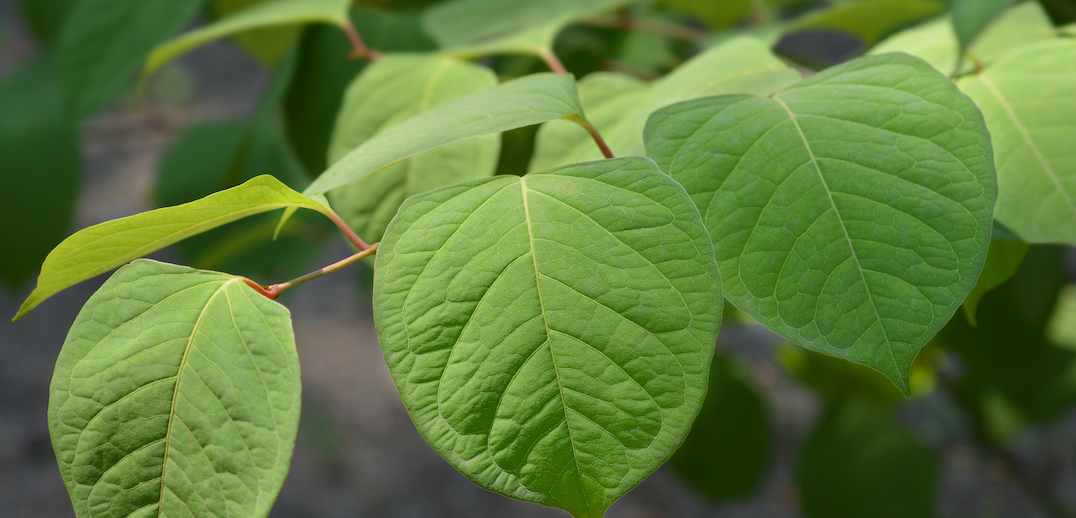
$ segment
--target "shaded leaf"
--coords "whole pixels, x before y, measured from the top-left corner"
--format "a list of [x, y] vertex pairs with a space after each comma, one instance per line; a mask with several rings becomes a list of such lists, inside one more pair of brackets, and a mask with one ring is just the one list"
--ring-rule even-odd
[[[581, 93], [588, 118], [599, 130], [615, 156], [644, 155], [643, 129], [650, 114], [659, 108], [681, 101], [704, 96], [733, 93], [768, 94], [799, 79], [798, 73], [780, 61], [765, 47], [754, 38], [738, 38], [713, 48], [685, 63], [663, 79], [646, 86], [624, 76], [600, 75], [584, 82], [587, 93]], [[540, 129], [535, 153], [530, 166], [531, 170], [539, 170], [563, 164], [602, 158], [601, 152], [590, 142], [584, 129], [564, 121], [551, 121]]]
[[996, 159], [999, 190], [995, 218], [1026, 241], [1040, 243], [1050, 242], [1076, 244], [1076, 155], [1073, 145], [1076, 140], [1076, 41], [1069, 39], [1058, 40], [1025, 46], [1008, 54], [981, 73], [961, 80], [957, 83], [981, 108], [992, 136]]
[[492, 134], [568, 116], [582, 116], [583, 111], [578, 98], [574, 78], [565, 74], [544, 73], [531, 75], [503, 83], [495, 87], [451, 101], [405, 120], [370, 138], [335, 163], [305, 190], [304, 194], [320, 194], [358, 179], [419, 153], [472, 137]]
[[952, 0], [952, 22], [959, 46], [961, 50], [968, 48], [973, 40], [998, 16], [1004, 11], [1021, 0]]
[[713, 503], [752, 496], [759, 488], [770, 462], [772, 435], [769, 410], [763, 400], [732, 361], [718, 353], [712, 362], [706, 399], [685, 441], [670, 460], [676, 472]]
[[91, 115], [126, 88], [152, 48], [183, 27], [202, 5], [203, 0], [146, 1], [142, 0], [78, 0], [66, 19], [56, 47], [57, 76], [75, 115], [82, 118]]
[[861, 405], [847, 404], [833, 407], [825, 415], [803, 447], [796, 474], [803, 511], [808, 518], [859, 518], [867, 516], [897, 516], [907, 518], [932, 518], [939, 478], [940, 462], [936, 455], [918, 442], [880, 411]]
[[864, 0], [858, 2], [843, 4], [800, 18], [787, 29], [788, 33], [806, 30], [831, 30], [855, 36], [868, 47], [874, 46], [878, 41], [898, 30], [945, 11], [946, 7], [945, 2], [933, 0]]
[[539, 174], [474, 181], [410, 197], [390, 225], [376, 257], [374, 321], [390, 372], [419, 431], [440, 454], [478, 485], [511, 497], [565, 509], [578, 518], [600, 518], [607, 507], [664, 462], [682, 441], [701, 406], [721, 312], [720, 286], [709, 240], [687, 193], [646, 158], [635, 157], [572, 165]]
[[34, 276], [48, 252], [68, 234], [79, 190], [81, 162], [77, 125], [66, 115], [62, 97], [53, 72], [51, 59], [43, 57], [27, 63], [13, 73], [0, 87], [0, 167], [5, 185], [0, 194], [0, 220], [6, 222], [0, 229], [0, 242], [6, 243], [0, 258], [0, 281], [9, 288], [18, 289]]
[[317, 22], [342, 26], [348, 23], [347, 10], [351, 0], [271, 0], [247, 8], [204, 27], [181, 36], [155, 48], [147, 59], [142, 76], [149, 76], [162, 65], [191, 50], [213, 40], [254, 29], [275, 26]]
[[300, 405], [299, 367], [288, 310], [258, 294], [236, 277], [140, 259], [118, 270], [89, 300], [75, 321], [60, 353], [50, 389], [49, 427], [61, 472], [78, 516], [267, 516], [287, 473], [297, 430]]
[[39, 42], [46, 46], [51, 46], [56, 40], [66, 17], [75, 0], [20, 0], [19, 3], [26, 21]]
[[[401, 121], [451, 100], [492, 87], [498, 83], [494, 74], [487, 68], [438, 55], [411, 55], [400, 54], [386, 56], [370, 66], [349, 88], [339, 115], [330, 150], [330, 161], [334, 162], [371, 137]], [[357, 233], [370, 243], [378, 241], [403, 200], [415, 194], [465, 181], [492, 176], [496, 167], [500, 141], [499, 135], [486, 135], [454, 143], [417, 155], [391, 166], [375, 175], [364, 177], [331, 192], [330, 199], [334, 208]]]
[[[273, 66], [297, 42], [302, 31], [302, 25], [296, 24], [245, 31], [233, 35], [232, 39], [252, 56], [264, 65]], [[211, 0], [212, 11], [217, 19], [225, 18], [252, 6], [265, 3], [273, 0]]]
[[651, 116], [646, 132], [648, 155], [690, 191], [713, 238], [727, 298], [775, 332], [806, 348], [869, 366], [887, 375], [907, 395], [910, 364], [922, 346], [950, 319], [972, 287], [985, 259], [996, 189], [989, 135], [974, 104], [941, 74], [922, 61], [901, 53], [859, 59], [827, 70], [768, 98], [743, 95], [706, 98], [667, 107]]
[[983, 295], [1004, 283], [1015, 273], [1021, 263], [1029, 248], [1027, 243], [1016, 241], [991, 240], [983, 269], [973, 288], [966, 298], [962, 306], [966, 317], [973, 327], [977, 324], [976, 313], [979, 302]]
[[255, 178], [239, 186], [213, 194], [199, 200], [177, 206], [158, 209], [102, 223], [79, 231], [66, 239], [50, 252], [46, 258], [36, 287], [19, 309], [15, 321], [50, 296], [68, 287], [188, 237], [248, 216], [286, 207], [306, 208], [326, 213], [327, 209], [323, 205], [292, 190], [274, 178], [266, 175]]

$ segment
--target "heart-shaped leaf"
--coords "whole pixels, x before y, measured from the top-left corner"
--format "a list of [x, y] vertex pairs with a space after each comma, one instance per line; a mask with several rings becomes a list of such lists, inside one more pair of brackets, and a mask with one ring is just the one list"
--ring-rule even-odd
[[158, 209], [102, 223], [79, 231], [61, 242], [45, 259], [36, 287], [21, 306], [15, 317], [16, 321], [50, 296], [75, 284], [186, 238], [243, 218], [281, 208], [306, 208], [328, 214], [328, 209], [318, 202], [297, 193], [273, 177], [264, 174], [235, 187], [215, 193], [199, 200], [172, 207]]
[[804, 347], [870, 366], [887, 375], [907, 394], [909, 366], [922, 345], [950, 319], [976, 280], [986, 255], [996, 186], [989, 136], [978, 109], [946, 77], [922, 61], [900, 53], [860, 59], [826, 70], [771, 97], [727, 96], [688, 101], [654, 113], [646, 129], [648, 154], [691, 192], [714, 241], [727, 298], [768, 327]]
[[[329, 162], [334, 162], [374, 135], [405, 119], [451, 100], [492, 87], [498, 82], [490, 69], [441, 55], [419, 55], [397, 54], [386, 56], [370, 65], [348, 90], [337, 123], [330, 149]], [[404, 199], [415, 194], [465, 181], [492, 176], [496, 167], [500, 142], [500, 135], [484, 135], [451, 144], [411, 157], [376, 174], [364, 177], [330, 192], [329, 197], [334, 208], [348, 224], [369, 242], [378, 241]]]
[[410, 197], [388, 228], [376, 258], [374, 318], [386, 361], [412, 419], [428, 443], [479, 486], [513, 497], [565, 509], [578, 518], [600, 518], [608, 506], [663, 463], [683, 440], [702, 403], [722, 307], [719, 280], [707, 234], [687, 193], [646, 158], [636, 157], [572, 165], [539, 174], [474, 181]]
[[237, 277], [140, 259], [117, 271], [89, 300], [77, 318], [60, 353], [50, 390], [49, 427], [60, 468], [77, 516], [141, 517], [158, 516], [241, 516], [257, 518], [267, 516], [287, 473], [297, 429], [300, 405], [299, 367], [288, 310], [256, 293]]
[[1026, 241], [1076, 244], [1076, 114], [1076, 41], [1066, 38], [1022, 47], [1010, 53], [981, 73], [960, 80], [958, 84], [981, 108], [992, 136], [996, 156], [999, 191], [995, 218]]

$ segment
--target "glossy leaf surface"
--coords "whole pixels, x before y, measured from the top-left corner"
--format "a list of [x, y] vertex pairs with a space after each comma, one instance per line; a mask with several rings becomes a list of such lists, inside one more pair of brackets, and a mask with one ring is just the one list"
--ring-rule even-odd
[[[644, 155], [643, 129], [650, 114], [659, 108], [685, 100], [705, 96], [736, 93], [768, 94], [799, 79], [799, 74], [783, 63], [758, 41], [752, 38], [737, 38], [707, 51], [689, 61], [664, 78], [649, 85], [638, 87], [638, 80], [607, 74], [593, 80], [585, 80], [579, 88], [593, 91], [581, 92], [588, 119], [597, 127], [615, 156]], [[584, 129], [566, 121], [550, 121], [540, 131], [530, 167], [532, 171], [575, 162], [600, 159], [602, 155], [599, 149], [590, 142]]]
[[440, 454], [478, 485], [512, 497], [565, 509], [578, 518], [600, 518], [611, 504], [664, 462], [681, 443], [702, 403], [722, 307], [720, 286], [709, 240], [688, 194], [647, 159], [635, 157], [572, 165], [539, 174], [474, 181], [414, 196], [404, 203], [382, 241], [376, 260], [374, 316], [384, 356], [405, 404], [420, 432]]
[[[371, 137], [401, 121], [451, 100], [493, 87], [497, 82], [495, 75], [487, 68], [440, 55], [398, 55], [387, 55], [367, 68], [348, 90], [338, 118], [330, 149], [330, 162], [334, 162]], [[484, 135], [443, 146], [417, 155], [375, 174], [359, 179], [331, 192], [330, 200], [334, 208], [357, 233], [370, 242], [378, 241], [403, 200], [415, 194], [465, 181], [492, 176], [497, 164], [500, 135]]]
[[1010, 53], [980, 74], [962, 80], [957, 83], [980, 107], [990, 129], [996, 156], [999, 193], [995, 218], [1027, 242], [1076, 244], [1076, 155], [1073, 144], [1076, 140], [1076, 41], [1069, 39], [1058, 40], [1026, 46]]
[[867, 365], [887, 375], [906, 394], [910, 364], [922, 345], [948, 321], [973, 285], [985, 258], [996, 188], [989, 137], [977, 108], [947, 78], [922, 61], [900, 53], [857, 60], [825, 71], [768, 98], [741, 95], [709, 98], [673, 105], [652, 115], [646, 131], [648, 154], [690, 191], [714, 240], [727, 298], [772, 330], [807, 348]]
[[56, 47], [56, 62], [59, 80], [74, 114], [80, 118], [91, 115], [130, 85], [136, 72], [152, 48], [183, 27], [202, 5], [204, 0], [180, 0], [158, 1], [132, 0], [78, 0], [67, 16]]
[[239, 186], [215, 193], [199, 200], [172, 207], [158, 209], [106, 222], [81, 230], [64, 240], [46, 257], [37, 286], [22, 305], [15, 319], [19, 318], [52, 295], [68, 287], [183, 239], [248, 216], [286, 207], [306, 208], [322, 212], [327, 210], [323, 205], [292, 190], [271, 176], [259, 176]]
[[50, 389], [49, 426], [61, 473], [78, 517], [267, 516], [287, 473], [296, 434], [300, 407], [299, 367], [288, 310], [256, 293], [237, 277], [140, 259], [118, 270], [89, 300], [75, 322], [60, 353]]
[[214, 40], [254, 29], [300, 23], [320, 22], [342, 26], [348, 23], [347, 12], [350, 0], [273, 0], [249, 7], [197, 30], [185, 34], [154, 49], [147, 59], [143, 74], [147, 76], [169, 61], [197, 47]]
[[574, 78], [565, 74], [544, 73], [531, 75], [503, 83], [495, 87], [445, 103], [401, 122], [367, 140], [335, 163], [303, 192], [307, 194], [320, 194], [358, 179], [424, 151], [469, 138], [497, 133], [571, 115], [582, 115], [583, 111], [579, 101]]

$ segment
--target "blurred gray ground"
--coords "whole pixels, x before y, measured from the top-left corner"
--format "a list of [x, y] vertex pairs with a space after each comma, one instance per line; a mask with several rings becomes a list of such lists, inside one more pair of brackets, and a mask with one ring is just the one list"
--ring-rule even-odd
[[[359, 266], [304, 285], [283, 301], [291, 309], [302, 368], [303, 414], [291, 472], [271, 516], [278, 518], [323, 517], [565, 517], [566, 513], [504, 498], [474, 486], [441, 458], [419, 436], [402, 405], [377, 345], [368, 295], [358, 289]], [[167, 103], [127, 98], [83, 126], [84, 184], [74, 226], [79, 228], [149, 209], [157, 162], [168, 144], [190, 123], [226, 119], [251, 112], [268, 74], [230, 45], [221, 42], [192, 53], [164, 72], [165, 82], [157, 85]], [[104, 276], [59, 293], [15, 325], [9, 321], [31, 286], [18, 293], [0, 292], [0, 513], [0, 518], [45, 518], [73, 516], [53, 455], [46, 424], [48, 387], [54, 362], [69, 327], [83, 303], [104, 280]], [[793, 475], [796, 452], [820, 413], [821, 405], [812, 392], [792, 381], [773, 362], [773, 349], [779, 340], [762, 328], [730, 324], [722, 332], [718, 347], [747, 361], [755, 382], [773, 410], [774, 459], [759, 494], [751, 501], [712, 507], [682, 483], [668, 467], [661, 469], [612, 507], [609, 518], [703, 517], [782, 518], [799, 516]], [[964, 445], [945, 445], [945, 434], [917, 427], [940, 401], [930, 397], [907, 405], [901, 415], [924, 441], [945, 448], [939, 515], [951, 517], [998, 516], [1027, 518], [1038, 516], [1034, 507], [992, 463]], [[0, 80], [34, 49], [13, 13], [11, 0], [0, 0]], [[1059, 449], [1071, 458], [1074, 421], [1071, 417], [1062, 424], [1020, 440], [1018, 451], [1031, 457]], [[348, 254], [341, 241], [319, 261], [325, 265]], [[1072, 488], [1071, 468], [1063, 475]], [[154, 257], [168, 261], [168, 251]]]

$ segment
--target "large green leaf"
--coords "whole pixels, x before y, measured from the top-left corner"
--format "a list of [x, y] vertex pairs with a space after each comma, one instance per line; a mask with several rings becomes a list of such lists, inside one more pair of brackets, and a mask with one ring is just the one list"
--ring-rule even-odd
[[177, 206], [158, 209], [102, 223], [79, 231], [66, 239], [50, 252], [46, 258], [36, 287], [19, 309], [15, 320], [20, 318], [50, 296], [70, 286], [188, 237], [248, 216], [286, 207], [306, 208], [325, 213], [329, 210], [319, 203], [292, 190], [273, 177], [265, 175], [257, 177], [236, 187], [210, 195], [202, 199]]
[[913, 518], [932, 518], [938, 486], [940, 463], [936, 454], [921, 444], [880, 411], [858, 404], [845, 404], [829, 409], [803, 447], [796, 472], [803, 513], [809, 518], [861, 518], [866, 516]]
[[8, 288], [19, 289], [34, 275], [48, 252], [68, 234], [80, 185], [80, 155], [77, 126], [66, 114], [49, 58], [43, 57], [25, 64], [0, 86], [0, 174], [3, 178], [3, 188], [0, 192], [0, 221], [6, 222], [0, 229], [0, 241], [6, 244], [0, 258], [0, 279]]
[[469, 56], [489, 54], [512, 53], [532, 54], [542, 56], [552, 54], [552, 44], [558, 32], [571, 22], [625, 4], [629, 0], [547, 0], [543, 1], [523, 0], [452, 0], [430, 8], [424, 13], [423, 24], [429, 34], [446, 50], [456, 54]]
[[966, 49], [975, 38], [998, 16], [1004, 11], [1021, 0], [952, 0], [952, 22], [960, 49]]
[[[371, 137], [401, 121], [451, 100], [492, 87], [498, 82], [490, 69], [444, 56], [396, 54], [386, 56], [369, 67], [349, 88], [339, 115], [330, 149], [330, 162], [334, 162]], [[492, 176], [497, 164], [500, 135], [485, 135], [453, 143], [418, 155], [391, 166], [375, 175], [366, 176], [331, 192], [330, 199], [334, 208], [357, 233], [369, 242], [378, 241], [404, 199], [415, 194], [465, 181]]]
[[303, 192], [308, 195], [324, 193], [422, 152], [476, 136], [492, 134], [568, 116], [582, 117], [583, 111], [578, 98], [574, 78], [566, 74], [543, 73], [531, 75], [503, 83], [495, 87], [448, 102], [398, 123], [367, 140], [335, 163]]
[[127, 87], [150, 50], [185, 25], [205, 0], [180, 0], [158, 1], [134, 0], [78, 0], [67, 16], [56, 47], [56, 59], [59, 81], [75, 114], [80, 117], [91, 115]]
[[473, 181], [415, 196], [406, 201], [387, 231], [377, 255], [374, 304], [375, 323], [389, 370], [419, 431], [440, 454], [478, 485], [509, 496], [565, 509], [578, 518], [600, 518], [607, 507], [669, 458], [684, 438], [702, 403], [722, 307], [718, 276], [709, 240], [688, 194], [646, 158], [634, 157], [567, 166], [540, 174]]
[[1073, 145], [1076, 140], [1076, 41], [1069, 39], [1058, 40], [1025, 46], [1008, 54], [982, 73], [960, 80], [958, 84], [981, 108], [992, 135], [996, 156], [999, 193], [995, 218], [1026, 241], [1076, 244], [1076, 155]]
[[653, 114], [646, 131], [648, 154], [690, 191], [714, 240], [727, 298], [772, 330], [807, 348], [867, 365], [887, 375], [906, 394], [910, 364], [923, 344], [949, 320], [975, 282], [985, 259], [996, 189], [990, 140], [979, 110], [946, 77], [922, 61], [901, 53], [859, 59], [827, 70], [768, 98], [744, 95], [707, 98], [674, 105]]
[[59, 466], [77, 516], [140, 517], [191, 516], [240, 516], [256, 518], [267, 516], [288, 471], [299, 419], [300, 401], [299, 365], [288, 310], [256, 293], [237, 277], [140, 259], [118, 270], [89, 300], [74, 323], [59, 355], [50, 390], [49, 427]]
[[[644, 155], [643, 129], [650, 114], [659, 108], [684, 100], [705, 96], [736, 93], [769, 94], [799, 79], [798, 73], [783, 63], [756, 39], [743, 37], [734, 39], [711, 49], [689, 61], [664, 78], [644, 88], [637, 81], [618, 76], [602, 75], [581, 84], [581, 94], [588, 118], [598, 129], [615, 156]], [[602, 158], [601, 152], [589, 140], [583, 128], [565, 121], [550, 121], [540, 131], [530, 169], [538, 170], [569, 163]]]
[[[970, 51], [980, 63], [989, 65], [1005, 54], [1026, 44], [1055, 38], [1055, 30], [1046, 13], [1037, 2], [1027, 2], [1007, 11], [988, 27], [971, 45]], [[960, 50], [951, 19], [947, 17], [924, 25], [903, 31], [887, 39], [871, 50], [871, 55], [892, 52], [905, 52], [923, 59], [944, 73], [951, 74], [957, 65]], [[975, 68], [969, 60], [965, 60], [960, 73], [970, 72]]]
[[348, 8], [351, 0], [273, 0], [247, 8], [202, 28], [185, 34], [154, 49], [147, 59], [143, 74], [147, 76], [169, 61], [197, 47], [214, 40], [254, 29], [285, 25], [316, 22], [344, 26], [348, 24]]

